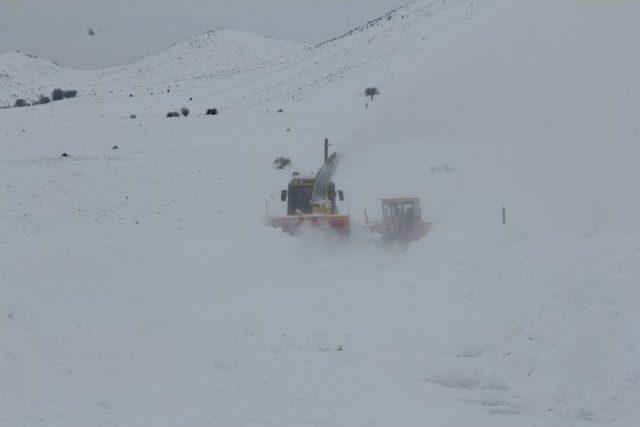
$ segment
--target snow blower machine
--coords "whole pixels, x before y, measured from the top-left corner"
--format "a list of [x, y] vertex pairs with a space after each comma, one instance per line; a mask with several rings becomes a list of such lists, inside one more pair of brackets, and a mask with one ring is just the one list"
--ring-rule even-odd
[[280, 228], [287, 233], [295, 235], [299, 232], [301, 226], [306, 225], [325, 228], [344, 234], [348, 234], [350, 230], [350, 219], [349, 215], [340, 214], [335, 200], [344, 201], [344, 195], [342, 190], [336, 190], [331, 178], [337, 166], [338, 157], [335, 152], [329, 156], [328, 151], [328, 138], [324, 141], [324, 165], [314, 174], [302, 175], [298, 172], [293, 172], [291, 180], [286, 190], [281, 190], [280, 202], [287, 202], [286, 216], [274, 216], [275, 211], [267, 204], [267, 215], [269, 224], [275, 228]]

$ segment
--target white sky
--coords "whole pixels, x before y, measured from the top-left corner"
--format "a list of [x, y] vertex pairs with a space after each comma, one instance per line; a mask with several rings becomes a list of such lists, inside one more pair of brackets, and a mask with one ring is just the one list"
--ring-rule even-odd
[[[122, 64], [191, 36], [219, 27], [249, 31], [310, 44], [316, 43], [349, 30], [407, 1], [403, 0], [0, 0], [0, 54], [15, 49], [55, 61], [67, 67], [86, 69]], [[92, 27], [97, 34], [92, 37], [88, 35], [87, 27]]]

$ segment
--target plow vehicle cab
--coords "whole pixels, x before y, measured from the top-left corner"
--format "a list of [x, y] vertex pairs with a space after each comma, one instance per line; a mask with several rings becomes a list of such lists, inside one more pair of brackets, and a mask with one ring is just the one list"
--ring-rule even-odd
[[287, 215], [314, 214], [337, 214], [336, 195], [341, 202], [345, 199], [342, 190], [336, 192], [334, 183], [330, 181], [326, 184], [326, 199], [323, 200], [324, 203], [313, 203], [313, 192], [316, 181], [316, 174], [302, 176], [297, 172], [293, 172], [292, 177], [287, 190], [281, 190], [281, 202], [287, 201]]

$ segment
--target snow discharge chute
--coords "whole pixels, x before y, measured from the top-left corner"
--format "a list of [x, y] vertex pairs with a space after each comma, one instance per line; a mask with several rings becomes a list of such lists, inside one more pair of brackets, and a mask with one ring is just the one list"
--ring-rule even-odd
[[332, 186], [331, 178], [337, 167], [337, 153], [334, 153], [326, 159], [324, 165], [320, 168], [316, 174], [316, 178], [312, 193], [312, 204], [321, 204], [331, 200], [331, 195], [328, 193]]

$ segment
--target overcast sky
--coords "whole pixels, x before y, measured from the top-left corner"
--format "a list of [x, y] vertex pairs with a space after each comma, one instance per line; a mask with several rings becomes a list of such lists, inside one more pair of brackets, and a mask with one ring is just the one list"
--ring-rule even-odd
[[[86, 69], [122, 64], [186, 38], [219, 27], [249, 31], [290, 40], [313, 44], [347, 31], [407, 1], [399, 0], [0, 0], [0, 54], [16, 49], [55, 61], [67, 67]], [[89, 26], [95, 30], [95, 36], [88, 35]]]

